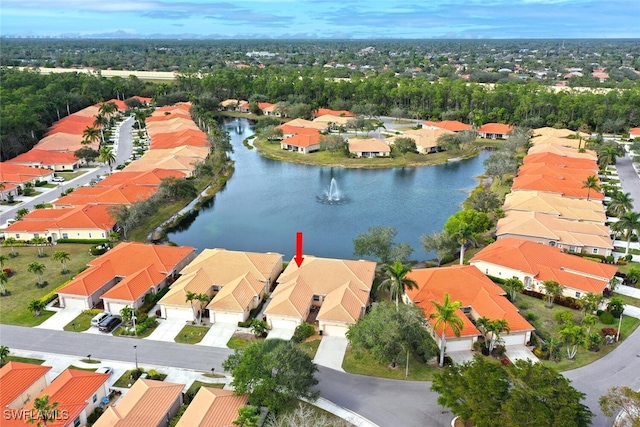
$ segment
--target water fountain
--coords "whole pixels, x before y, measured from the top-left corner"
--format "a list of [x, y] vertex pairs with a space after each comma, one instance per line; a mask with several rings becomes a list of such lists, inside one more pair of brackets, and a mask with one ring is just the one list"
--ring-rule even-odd
[[317, 196], [316, 198], [318, 202], [326, 204], [341, 204], [347, 203], [351, 200], [344, 196], [341, 192], [338, 186], [336, 179], [332, 178], [329, 186], [324, 192], [322, 196]]

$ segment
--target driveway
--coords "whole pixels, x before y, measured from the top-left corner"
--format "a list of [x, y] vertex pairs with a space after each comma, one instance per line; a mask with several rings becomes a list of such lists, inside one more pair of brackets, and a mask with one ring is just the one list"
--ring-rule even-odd
[[267, 336], [266, 339], [272, 339], [276, 338], [280, 339], [287, 340], [287, 341], [291, 339], [295, 331], [294, 329], [280, 328], [274, 328], [269, 331]]
[[77, 316], [81, 314], [82, 309], [70, 308], [66, 308], [56, 312], [55, 314], [41, 324], [35, 327], [38, 328], [56, 330], [62, 331], [65, 326], [74, 320]]
[[344, 372], [342, 365], [344, 357], [348, 344], [348, 340], [344, 337], [340, 337], [324, 336], [321, 341], [315, 356], [314, 361], [317, 365], [324, 366], [339, 371]]
[[462, 350], [458, 351], [449, 351], [445, 354], [450, 357], [453, 363], [457, 365], [472, 361], [474, 356], [474, 352], [470, 350]]
[[159, 324], [153, 332], [147, 337], [144, 339], [152, 340], [170, 342], [174, 342], [174, 339], [186, 324], [184, 320], [166, 319], [158, 319]]
[[229, 323], [221, 323], [219, 322], [212, 325], [209, 332], [204, 336], [200, 343], [196, 344], [202, 346], [208, 346], [222, 348], [228, 348], [227, 344], [235, 332], [237, 328], [237, 324]]
[[530, 349], [523, 345], [510, 345], [506, 347], [506, 355], [509, 360], [514, 363], [518, 360], [529, 360], [536, 364], [539, 360], [532, 352]]

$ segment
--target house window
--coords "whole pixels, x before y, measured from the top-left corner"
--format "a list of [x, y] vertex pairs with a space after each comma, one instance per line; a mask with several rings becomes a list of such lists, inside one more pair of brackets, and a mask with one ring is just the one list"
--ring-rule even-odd
[[92, 236], [92, 234], [90, 233], [88, 235], [90, 239]]
[[524, 278], [524, 283], [525, 289], [529, 290], [531, 289], [532, 281], [531, 277], [528, 277], [528, 276]]
[[581, 292], [575, 292], [575, 296], [576, 298], [580, 298], [581, 296]]
[[96, 403], [97, 399], [97, 394], [94, 394], [92, 398], [92, 402], [95, 403]]
[[80, 417], [78, 416], [73, 422], [73, 426], [75, 427], [79, 427], [81, 424]]
[[487, 274], [488, 276], [489, 272], [488, 268], [487, 267], [485, 270], [485, 274]]
[[552, 241], [550, 241], [549, 244], [550, 246], [554, 247], [556, 246], [556, 242]]
[[20, 234], [16, 234], [15, 237], [16, 235], [16, 239], [20, 239]]
[[569, 249], [570, 252], [574, 252], [576, 251], [576, 247], [574, 246], [570, 246]]
[[34, 233], [34, 238], [38, 238], [39, 237], [39, 233]]
[[313, 297], [313, 301], [320, 301], [320, 296], [318, 295], [314, 295]]
[[63, 239], [67, 239], [68, 237], [68, 233], [62, 233], [62, 237]]
[[598, 248], [593, 248], [592, 251], [593, 254], [598, 254]]

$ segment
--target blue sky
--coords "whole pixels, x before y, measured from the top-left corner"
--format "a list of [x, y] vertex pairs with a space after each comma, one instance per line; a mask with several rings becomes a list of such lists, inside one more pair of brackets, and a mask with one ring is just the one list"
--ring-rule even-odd
[[138, 37], [163, 35], [170, 38], [349, 38], [358, 39], [383, 38], [640, 38], [640, 0], [367, 0], [231, 0], [225, 1], [191, 0], [1, 0], [0, 36], [83, 36], [87, 37], [128, 36]]

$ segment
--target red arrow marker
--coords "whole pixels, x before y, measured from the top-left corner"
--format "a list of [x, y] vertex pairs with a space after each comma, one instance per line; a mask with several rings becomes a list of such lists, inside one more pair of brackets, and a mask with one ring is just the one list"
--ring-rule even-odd
[[303, 251], [302, 246], [303, 248], [303, 233], [301, 232], [297, 232], [296, 235], [296, 255], [294, 259], [298, 267], [300, 267], [304, 259], [302, 255]]

